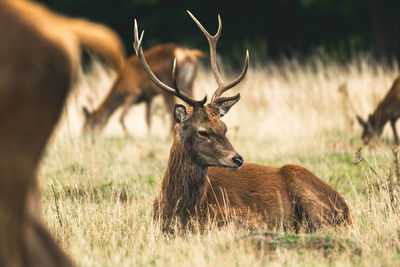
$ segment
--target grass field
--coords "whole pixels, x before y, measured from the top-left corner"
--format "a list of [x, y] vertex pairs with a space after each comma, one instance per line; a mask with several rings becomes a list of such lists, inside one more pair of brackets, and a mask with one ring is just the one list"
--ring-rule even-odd
[[[380, 266], [400, 266], [400, 180], [396, 160], [397, 150], [392, 150], [393, 139], [390, 127], [386, 127], [380, 143], [375, 149], [363, 148], [359, 154], [361, 128], [355, 119], [356, 113], [366, 117], [388, 90], [399, 71], [372, 66], [367, 57], [363, 56], [346, 65], [331, 63], [327, 65], [318, 60], [302, 65], [295, 61], [250, 68], [246, 79], [233, 91], [241, 91], [242, 98], [224, 119], [228, 127], [228, 136], [236, 150], [248, 161], [274, 166], [290, 163], [303, 165], [344, 195], [352, 210], [354, 225], [352, 229], [325, 229], [313, 234], [274, 232], [267, 232], [262, 228], [252, 231], [230, 225], [223, 228], [212, 228], [202, 233], [195, 232], [175, 237], [163, 235], [152, 221], [152, 202], [158, 193], [167, 162], [172, 139], [169, 135], [169, 118], [160, 98], [156, 100], [152, 127], [150, 132], [145, 128], [143, 106], [132, 107], [127, 120], [131, 135], [124, 135], [118, 123], [119, 111], [115, 114], [102, 135], [82, 137], [79, 133], [82, 124], [81, 105], [97, 106], [116, 76], [95, 64], [91, 74], [81, 74], [76, 90], [71, 93], [64, 116], [47, 149], [39, 173], [43, 196], [44, 218], [59, 242], [80, 266], [316, 266], [333, 265]], [[202, 67], [195, 85], [195, 94], [199, 97], [206, 92], [210, 97], [216, 85], [210, 70]], [[348, 89], [348, 98], [337, 89], [345, 82]]]

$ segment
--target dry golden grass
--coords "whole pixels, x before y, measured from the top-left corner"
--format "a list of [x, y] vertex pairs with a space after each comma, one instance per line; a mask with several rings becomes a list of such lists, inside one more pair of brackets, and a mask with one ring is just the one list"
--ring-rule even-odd
[[[400, 193], [393, 153], [391, 149], [392, 135], [390, 129], [386, 128], [380, 144], [375, 150], [364, 149], [360, 155], [354, 156], [360, 141], [361, 130], [354, 118], [356, 113], [366, 117], [388, 90], [399, 71], [369, 65], [367, 57], [361, 57], [344, 66], [332, 63], [325, 65], [319, 60], [303, 65], [295, 61], [250, 68], [247, 78], [233, 91], [241, 91], [242, 98], [224, 119], [229, 129], [228, 134], [234, 147], [247, 161], [279, 166], [285, 163], [296, 163], [305, 166], [344, 195], [353, 211], [354, 227], [350, 229], [325, 229], [317, 233], [297, 235], [280, 231], [265, 233], [261, 227], [256, 233], [230, 225], [220, 229], [213, 227], [203, 233], [194, 232], [183, 236], [174, 237], [163, 235], [152, 221], [152, 202], [158, 192], [167, 162], [171, 140], [169, 136], [169, 117], [160, 98], [156, 100], [151, 133], [146, 130], [142, 105], [132, 108], [126, 121], [131, 136], [124, 136], [118, 121], [119, 111], [112, 117], [103, 135], [83, 137], [79, 133], [82, 125], [81, 105], [97, 106], [108, 89], [115, 75], [107, 72], [96, 63], [91, 74], [82, 74], [76, 90], [70, 96], [64, 116], [43, 160], [39, 174], [43, 191], [44, 216], [50, 228], [62, 245], [81, 266], [267, 266], [374, 265], [396, 266], [400, 264]], [[199, 97], [205, 92], [210, 96], [215, 87], [214, 79], [209, 69], [201, 69], [195, 85], [195, 94]], [[337, 88], [347, 82], [349, 98], [344, 97]], [[354, 167], [353, 161], [360, 163]]]

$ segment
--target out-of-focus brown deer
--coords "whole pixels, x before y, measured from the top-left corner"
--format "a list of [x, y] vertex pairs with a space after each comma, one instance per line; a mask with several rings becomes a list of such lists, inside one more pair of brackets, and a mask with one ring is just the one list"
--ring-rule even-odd
[[395, 79], [393, 84], [391, 88], [382, 101], [378, 105], [374, 112], [368, 116], [368, 120], [364, 121], [360, 116], [357, 116], [357, 119], [363, 128], [362, 139], [365, 145], [366, 145], [372, 142], [376, 142], [381, 135], [384, 127], [389, 120], [393, 131], [395, 143], [399, 145], [399, 140], [395, 126], [396, 121], [400, 116], [400, 76]]
[[227, 126], [220, 120], [240, 98], [240, 94], [228, 97], [220, 96], [225, 92], [236, 85], [244, 78], [248, 68], [249, 57], [247, 53], [244, 67], [240, 75], [233, 82], [225, 83], [222, 79], [216, 63], [216, 45], [221, 33], [222, 24], [218, 15], [219, 27], [216, 35], [211, 36], [190, 12], [189, 14], [209, 41], [210, 58], [212, 70], [218, 85], [209, 104], [205, 105], [207, 98], [198, 101], [187, 95], [174, 83], [173, 88], [163, 83], [156, 77], [147, 63], [141, 47], [143, 35], [139, 38], [135, 21], [134, 48], [147, 73], [152, 81], [164, 91], [178, 97], [190, 106], [187, 109], [184, 105], [176, 104], [174, 111], [174, 118], [177, 123], [174, 130], [174, 137], [167, 168], [161, 186], [161, 191], [154, 203], [154, 220], [161, 220], [162, 228], [166, 231], [171, 230], [176, 222], [185, 229], [191, 219], [205, 220], [209, 217], [223, 223], [230, 215], [234, 215], [240, 221], [249, 219], [260, 218], [272, 227], [281, 226], [298, 229], [304, 221], [310, 229], [317, 229], [325, 225], [351, 224], [350, 210], [342, 196], [327, 184], [303, 167], [290, 164], [278, 168], [255, 164], [243, 164], [244, 160], [235, 150], [226, 136]]
[[[146, 121], [148, 129], [150, 129], [151, 123], [151, 106], [153, 98], [162, 92], [168, 112], [172, 114], [175, 103], [175, 98], [171, 95], [160, 91], [151, 81], [145, 73], [136, 55], [129, 58], [119, 73], [117, 78], [110, 91], [98, 108], [91, 113], [84, 106], [83, 110], [85, 117], [83, 132], [90, 130], [101, 130], [106, 124], [110, 117], [118, 107], [122, 106], [122, 112], [120, 116], [120, 123], [125, 133], [128, 133], [124, 120], [129, 108], [133, 105], [144, 102], [146, 105]], [[178, 84], [184, 88], [189, 95], [192, 95], [193, 84], [197, 71], [199, 57], [204, 57], [204, 55], [200, 50], [187, 48], [170, 43], [168, 44], [159, 45], [144, 52], [149, 64], [160, 79], [167, 84], [172, 86], [171, 70], [174, 57], [177, 61], [177, 76]], [[173, 129], [174, 122], [171, 117], [172, 124], [171, 129]]]
[[60, 116], [65, 99], [73, 83], [75, 74], [80, 64], [80, 44], [84, 45], [106, 58], [118, 68], [122, 65], [123, 47], [115, 33], [103, 26], [80, 19], [73, 19], [52, 13], [41, 5], [24, 0], [0, 0], [0, 149], [0, 266], [71, 266], [72, 262], [64, 253], [48, 231], [41, 218], [40, 201], [36, 175], [39, 163], [47, 142]]

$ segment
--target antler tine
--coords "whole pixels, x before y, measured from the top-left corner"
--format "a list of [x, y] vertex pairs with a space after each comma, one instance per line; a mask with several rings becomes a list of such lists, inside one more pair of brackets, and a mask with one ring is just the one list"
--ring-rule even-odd
[[194, 16], [191, 12], [187, 10], [187, 12], [198, 26], [203, 33], [204, 33], [207, 38], [208, 39], [217, 41], [219, 38], [221, 34], [222, 28], [222, 21], [221, 23], [220, 15], [218, 15], [218, 18], [219, 26], [216, 34], [213, 36], [210, 34], [208, 32], [202, 25]]
[[217, 42], [221, 34], [222, 28], [222, 24], [220, 15], [218, 15], [218, 21], [219, 25], [217, 33], [213, 36], [208, 33], [208, 32], [196, 18], [188, 11], [188, 13], [206, 37], [208, 41], [210, 49], [210, 59], [212, 70], [218, 86], [212, 97], [211, 103], [215, 103], [218, 98], [226, 91], [237, 85], [245, 76], [247, 72], [249, 60], [249, 54], [247, 50], [246, 57], [244, 66], [241, 74], [233, 81], [227, 84], [223, 81], [217, 66], [216, 59], [216, 48]]
[[228, 84], [224, 84], [223, 86], [218, 88], [214, 94], [211, 102], [213, 102], [218, 98], [226, 91], [232, 88], [238, 84], [240, 83], [240, 82], [245, 76], [247, 72], [249, 63], [249, 52], [250, 51], [246, 50], [246, 54], [245, 61], [242, 71], [238, 77], [234, 80]]
[[217, 32], [214, 36], [210, 35], [208, 32], [202, 25], [194, 16], [190, 11], [187, 11], [187, 12], [200, 29], [206, 37], [208, 41], [210, 50], [210, 61], [213, 73], [217, 82], [218, 86], [222, 85], [224, 83], [218, 69], [218, 67], [216, 63], [216, 45], [222, 31], [222, 22], [220, 17], [218, 14], [218, 22], [219, 24]]
[[207, 95], [205, 95], [203, 99], [198, 101], [190, 97], [180, 90], [177, 84], [176, 75], [176, 58], [174, 58], [172, 73], [173, 85], [175, 89], [176, 96], [185, 102], [189, 104], [194, 107], [196, 106], [199, 107], [204, 106], [207, 100]]
[[173, 81], [175, 88], [172, 88], [159, 80], [150, 68], [144, 56], [143, 50], [141, 45], [144, 33], [143, 30], [139, 39], [138, 32], [137, 22], [135, 18], [134, 23], [134, 49], [145, 71], [151, 80], [160, 88], [168, 93], [176, 96], [188, 104], [194, 107], [203, 106], [207, 100], [207, 95], [202, 100], [198, 101], [187, 95], [179, 89], [176, 85], [177, 84], [176, 79], [176, 59], [174, 60], [174, 64], [172, 73], [173, 77]]

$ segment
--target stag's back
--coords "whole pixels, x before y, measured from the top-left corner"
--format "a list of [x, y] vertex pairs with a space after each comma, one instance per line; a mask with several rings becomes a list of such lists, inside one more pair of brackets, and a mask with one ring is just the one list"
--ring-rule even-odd
[[[320, 219], [334, 225], [344, 223], [351, 224], [350, 211], [343, 197], [330, 186], [303, 167], [296, 165], [288, 164], [278, 168], [251, 163], [244, 165], [236, 171], [232, 171], [222, 168], [209, 168], [207, 176], [210, 181], [206, 183], [205, 192], [205, 201], [212, 206], [212, 210], [217, 220], [223, 220], [230, 216], [238, 216], [242, 220], [250, 222], [265, 222], [271, 226], [297, 227], [304, 220], [310, 219], [301, 217], [303, 212], [319, 217], [326, 216]], [[319, 213], [324, 209], [323, 215]], [[304, 209], [310, 210], [300, 210], [301, 206]]]

